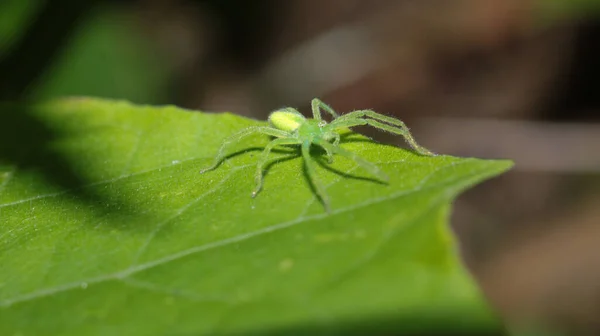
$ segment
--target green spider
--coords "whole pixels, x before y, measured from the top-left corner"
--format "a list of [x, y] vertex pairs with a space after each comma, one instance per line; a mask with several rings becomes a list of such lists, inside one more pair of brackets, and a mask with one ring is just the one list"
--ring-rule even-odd
[[[406, 125], [398, 119], [380, 114], [370, 110], [358, 110], [340, 116], [329, 106], [316, 97], [311, 103], [313, 119], [307, 119], [297, 110], [289, 107], [274, 111], [269, 115], [268, 120], [271, 126], [256, 126], [246, 128], [226, 139], [220, 148], [211, 166], [201, 170], [202, 173], [215, 169], [220, 163], [224, 157], [228, 146], [246, 136], [257, 133], [268, 135], [275, 138], [264, 149], [257, 163], [255, 177], [256, 186], [251, 195], [255, 197], [261, 190], [263, 184], [264, 166], [272, 149], [276, 146], [285, 145], [300, 145], [308, 176], [327, 212], [329, 212], [329, 200], [322, 185], [315, 179], [315, 163], [310, 154], [310, 147], [314, 144], [323, 148], [331, 164], [334, 154], [339, 154], [354, 161], [365, 170], [385, 182], [389, 180], [388, 176], [374, 164], [360, 157], [356, 153], [348, 151], [338, 146], [340, 141], [340, 134], [336, 131], [362, 125], [369, 125], [379, 129], [403, 136], [410, 146], [420, 154], [431, 156], [435, 154], [417, 144]], [[332, 115], [333, 120], [329, 123], [321, 118], [321, 109]]]

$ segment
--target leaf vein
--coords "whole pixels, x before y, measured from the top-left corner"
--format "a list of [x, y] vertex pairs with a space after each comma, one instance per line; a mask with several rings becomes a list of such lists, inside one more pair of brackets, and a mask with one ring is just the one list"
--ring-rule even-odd
[[155, 229], [151, 232], [146, 240], [137, 253], [132, 264], [133, 266], [137, 263], [139, 259], [146, 250], [159, 231], [167, 224], [173, 220], [180, 216], [186, 211], [193, 205], [197, 203], [208, 195], [215, 192], [233, 176], [235, 172], [247, 167], [247, 165], [243, 166], [240, 166], [230, 169], [228, 175], [221, 179], [221, 181], [208, 191], [200, 195], [195, 199], [191, 201], [187, 204], [177, 210], [173, 215], [169, 217], [165, 220], [156, 225]]
[[[83, 283], [88, 284], [96, 284], [107, 281], [124, 279], [133, 275], [194, 254], [236, 243], [276, 231], [294, 226], [300, 223], [313, 220], [317, 220], [331, 216], [351, 211], [374, 204], [428, 190], [432, 190], [439, 187], [454, 183], [455, 180], [430, 185], [425, 187], [421, 185], [409, 190], [405, 190], [351, 206], [334, 210], [330, 213], [321, 213], [309, 216], [300, 216], [294, 219], [277, 224], [252, 232], [240, 235], [214, 242], [197, 246], [148, 262], [129, 267], [129, 268], [110, 274], [35, 291], [12, 298], [0, 301], [0, 307], [9, 307], [17, 303], [21, 303], [75, 289], [80, 288]], [[433, 175], [450, 166], [445, 166], [432, 172], [423, 179], [428, 180]], [[451, 194], [461, 187], [456, 187], [447, 192]], [[479, 170], [476, 174], [472, 174], [471, 177], [482, 174]], [[240, 169], [246, 166], [239, 166]], [[464, 179], [464, 176], [459, 179], [458, 180]]]

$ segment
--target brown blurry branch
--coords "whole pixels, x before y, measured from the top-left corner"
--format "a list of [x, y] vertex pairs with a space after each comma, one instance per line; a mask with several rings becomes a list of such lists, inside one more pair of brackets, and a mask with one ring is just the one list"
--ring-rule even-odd
[[507, 158], [515, 161], [515, 170], [542, 172], [573, 173], [600, 173], [600, 125], [596, 124], [574, 123], [559, 123], [460, 118], [424, 118], [416, 125], [418, 129], [417, 134], [422, 138], [422, 142], [439, 153], [474, 156], [485, 158]]
[[600, 225], [599, 197], [595, 196], [568, 209], [537, 220], [530, 230], [508, 245], [503, 252], [490, 259], [475, 272], [488, 297], [505, 320], [517, 324], [533, 319], [555, 327], [568, 330], [564, 335], [598, 335], [600, 331], [600, 272], [598, 255], [600, 254]]

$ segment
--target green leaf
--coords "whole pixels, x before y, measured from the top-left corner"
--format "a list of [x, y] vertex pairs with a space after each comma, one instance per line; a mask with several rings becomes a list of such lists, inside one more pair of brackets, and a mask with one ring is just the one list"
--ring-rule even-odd
[[374, 182], [352, 162], [338, 156], [330, 168], [324, 162], [317, 173], [331, 198], [333, 212], [327, 215], [307, 182], [298, 153], [292, 148], [274, 153], [261, 194], [251, 199], [256, 158], [269, 137], [256, 135], [237, 145], [232, 156], [213, 172], [197, 173], [208, 164], [225, 137], [245, 127], [264, 123], [228, 114], [193, 113], [173, 107], [134, 106], [128, 103], [81, 98], [64, 100], [29, 107], [4, 105], [0, 110], [0, 334], [123, 335], [171, 335], [273, 333], [336, 333], [449, 329], [468, 331], [494, 330], [499, 325], [458, 257], [457, 247], [447, 222], [451, 201], [465, 188], [509, 169], [511, 162], [446, 157], [421, 157], [409, 151], [372, 142], [352, 135], [341, 145], [380, 165], [391, 177], [389, 185]]

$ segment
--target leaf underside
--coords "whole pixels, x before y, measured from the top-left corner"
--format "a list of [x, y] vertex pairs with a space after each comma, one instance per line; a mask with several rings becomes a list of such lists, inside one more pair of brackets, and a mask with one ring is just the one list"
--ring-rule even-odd
[[210, 162], [225, 137], [242, 128], [265, 123], [226, 114], [195, 113], [172, 107], [135, 106], [125, 102], [75, 98], [32, 106], [2, 105], [0, 114], [0, 334], [123, 335], [148, 335], [320, 333], [418, 330], [455, 328], [465, 331], [497, 328], [497, 323], [459, 259], [456, 244], [447, 224], [451, 201], [464, 189], [509, 169], [511, 162], [446, 157], [423, 157], [406, 150], [376, 143], [352, 134], [340, 145], [375, 163], [391, 177], [389, 184], [378, 183], [351, 161], [337, 156], [330, 166], [318, 150], [313, 153], [320, 164], [317, 174], [331, 199], [332, 213], [326, 213], [312, 191], [296, 147], [283, 148], [272, 154], [262, 193], [251, 199], [256, 159], [269, 138], [259, 135], [246, 138], [216, 170], [203, 174], [197, 173]]

